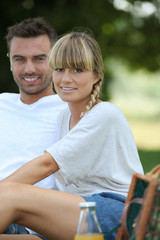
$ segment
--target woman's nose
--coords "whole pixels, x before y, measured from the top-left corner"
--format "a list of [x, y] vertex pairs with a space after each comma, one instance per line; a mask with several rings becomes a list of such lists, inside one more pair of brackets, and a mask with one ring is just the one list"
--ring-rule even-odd
[[72, 75], [70, 71], [70, 69], [65, 69], [63, 73], [62, 80], [64, 82], [71, 82], [72, 80]]

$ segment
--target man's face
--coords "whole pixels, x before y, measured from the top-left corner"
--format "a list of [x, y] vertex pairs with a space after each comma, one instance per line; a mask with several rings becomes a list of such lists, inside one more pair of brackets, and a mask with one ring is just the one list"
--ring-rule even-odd
[[42, 35], [37, 37], [26, 38], [14, 37], [11, 42], [9, 55], [11, 67], [14, 79], [20, 90], [21, 98], [23, 98], [23, 95], [28, 95], [41, 94], [41, 97], [46, 94], [47, 88], [50, 92], [50, 88], [52, 88], [52, 70], [48, 66], [48, 54], [50, 50], [51, 46], [49, 39], [46, 35]]

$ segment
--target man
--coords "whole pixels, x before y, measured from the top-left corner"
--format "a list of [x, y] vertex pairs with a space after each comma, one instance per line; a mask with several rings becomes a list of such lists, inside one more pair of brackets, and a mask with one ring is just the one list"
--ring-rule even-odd
[[[5, 178], [26, 162], [43, 153], [43, 151], [57, 141], [57, 116], [59, 112], [65, 105], [53, 91], [52, 78], [52, 71], [48, 66], [48, 54], [56, 38], [56, 33], [52, 26], [42, 18], [38, 17], [38, 18], [27, 19], [8, 28], [8, 33], [6, 37], [8, 52], [7, 56], [9, 57], [11, 69], [14, 79], [19, 89], [19, 94], [13, 93], [4, 93], [0, 94], [0, 152], [1, 156], [0, 161], [0, 180]], [[36, 184], [39, 186], [52, 189], [56, 187], [54, 181], [54, 177], [53, 175]], [[17, 235], [3, 235], [5, 236], [0, 235], [0, 239], [10, 239], [15, 240], [22, 239], [41, 239], [35, 235], [23, 235], [23, 238]], [[5, 233], [27, 233], [26, 229], [17, 225], [12, 225]], [[17, 230], [13, 230], [16, 226]]]

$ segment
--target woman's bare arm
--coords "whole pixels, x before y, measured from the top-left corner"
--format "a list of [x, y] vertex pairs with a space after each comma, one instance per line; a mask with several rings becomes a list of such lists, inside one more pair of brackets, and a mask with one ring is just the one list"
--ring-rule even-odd
[[48, 152], [44, 154], [43, 155], [36, 158], [35, 158], [22, 166], [9, 176], [0, 182], [6, 181], [10, 181], [23, 183], [30, 184], [34, 184], [43, 179], [47, 177], [58, 170], [59, 168], [56, 162], [51, 155]]

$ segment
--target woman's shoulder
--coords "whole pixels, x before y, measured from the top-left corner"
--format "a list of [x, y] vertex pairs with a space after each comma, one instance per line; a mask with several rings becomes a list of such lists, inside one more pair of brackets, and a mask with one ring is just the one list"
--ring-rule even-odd
[[70, 118], [70, 111], [68, 105], [66, 105], [60, 112], [58, 116], [58, 122], [66, 121], [66, 120]]
[[[122, 112], [118, 106], [112, 103], [103, 101], [97, 104], [89, 111], [91, 113], [88, 113], [88, 118], [92, 119], [93, 121], [93, 118], [96, 123], [100, 123], [102, 125], [107, 123], [107, 124], [111, 125], [115, 125], [124, 124], [126, 125], [127, 121], [125, 117]], [[87, 113], [86, 116], [87, 118]]]
[[104, 101], [103, 101], [99, 103], [94, 106], [91, 111], [94, 113], [94, 112], [97, 113], [101, 114], [104, 117], [110, 117], [116, 115], [122, 114], [123, 115], [119, 107], [116, 105], [112, 103]]

